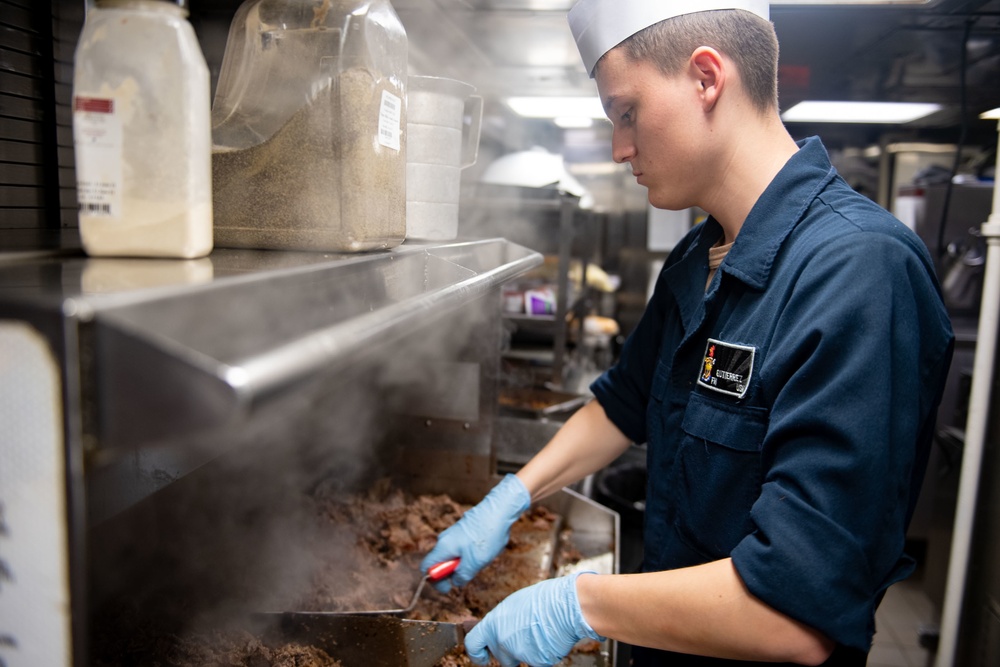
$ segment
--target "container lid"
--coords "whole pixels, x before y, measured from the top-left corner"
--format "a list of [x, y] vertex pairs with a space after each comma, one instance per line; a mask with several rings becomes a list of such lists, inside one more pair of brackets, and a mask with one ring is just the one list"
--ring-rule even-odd
[[187, 4], [187, 0], [96, 0], [96, 7], [103, 9], [121, 8], [132, 7], [142, 7], [159, 9], [160, 7], [174, 9], [179, 8], [185, 17], [188, 15]]
[[408, 75], [407, 84], [410, 91], [428, 92], [448, 95], [463, 98], [477, 91], [475, 86], [465, 82], [444, 77], [432, 76]]

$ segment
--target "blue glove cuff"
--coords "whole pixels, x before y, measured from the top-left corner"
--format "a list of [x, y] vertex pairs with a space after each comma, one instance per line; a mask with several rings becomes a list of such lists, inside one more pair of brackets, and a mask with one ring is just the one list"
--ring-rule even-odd
[[576, 580], [583, 574], [599, 574], [595, 571], [591, 570], [585, 570], [569, 575], [570, 584], [567, 588], [567, 593], [570, 597], [571, 604], [567, 607], [574, 610], [575, 617], [574, 622], [578, 636], [582, 638], [587, 638], [602, 642], [606, 640], [606, 637], [599, 635], [589, 624], [583, 615], [576, 588]]
[[602, 641], [606, 639], [596, 633], [583, 616], [576, 588], [577, 579], [583, 574], [597, 574], [590, 571], [580, 571], [569, 575], [546, 580], [512, 593], [480, 621], [465, 638], [465, 646], [470, 659], [477, 664], [486, 664], [490, 654], [506, 667], [513, 667], [521, 662], [533, 665], [557, 665], [583, 639]]
[[512, 523], [518, 519], [531, 505], [531, 498], [530, 493], [518, 477], [514, 474], [507, 474], [487, 495], [495, 497], [505, 507], [510, 509], [509, 517]]

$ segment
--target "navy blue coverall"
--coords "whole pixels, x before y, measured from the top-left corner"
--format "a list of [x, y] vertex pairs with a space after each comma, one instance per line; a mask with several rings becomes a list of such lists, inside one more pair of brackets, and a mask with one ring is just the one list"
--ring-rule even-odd
[[[647, 484], [644, 524], [644, 571], [674, 569], [730, 557], [750, 592], [772, 607], [826, 634], [839, 645], [827, 665], [863, 665], [874, 633], [874, 611], [886, 587], [911, 573], [914, 561], [903, 553], [906, 528], [922, 482], [939, 400], [952, 353], [953, 335], [927, 248], [911, 230], [839, 178], [819, 138], [806, 139], [755, 204], [707, 290], [709, 248], [723, 236], [722, 228], [712, 217], [690, 231], [668, 257], [642, 319], [624, 344], [619, 362], [594, 383], [591, 389], [613, 423], [634, 443], [647, 443]], [[688, 657], [635, 648], [635, 665], [730, 665], [732, 661]]]

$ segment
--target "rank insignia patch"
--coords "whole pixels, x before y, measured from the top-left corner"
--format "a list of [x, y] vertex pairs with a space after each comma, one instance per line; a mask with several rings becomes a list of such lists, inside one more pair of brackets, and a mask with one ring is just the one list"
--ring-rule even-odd
[[752, 376], [755, 353], [755, 347], [732, 344], [713, 339], [708, 339], [704, 358], [698, 381], [701, 386], [716, 391], [741, 398], [745, 396]]

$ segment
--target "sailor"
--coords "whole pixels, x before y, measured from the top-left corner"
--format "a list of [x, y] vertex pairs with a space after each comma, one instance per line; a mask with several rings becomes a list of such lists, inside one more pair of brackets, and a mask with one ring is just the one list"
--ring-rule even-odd
[[612, 158], [628, 165], [654, 207], [676, 210], [698, 207], [709, 214], [669, 254], [643, 316], [623, 347], [618, 362], [591, 385], [593, 396], [521, 470], [507, 477], [440, 537], [423, 566], [457, 556], [462, 564], [444, 587], [465, 584], [506, 545], [510, 526], [531, 503], [612, 463], [633, 443], [647, 444], [647, 478], [643, 566], [637, 574], [578, 573], [541, 582], [508, 596], [466, 638], [466, 651], [480, 665], [492, 654], [503, 665], [556, 665], [580, 640], [611, 638], [632, 645], [633, 665], [728, 665], [751, 661], [814, 665], [865, 665], [875, 629], [875, 609], [887, 587], [911, 574], [915, 562], [904, 553], [905, 535], [924, 473], [936, 414], [954, 341], [929, 254], [916, 234], [851, 187], [835, 171], [819, 138], [794, 141], [780, 120], [777, 96], [777, 41], [765, 0], [581, 0], [569, 11], [569, 25], [613, 127]]

